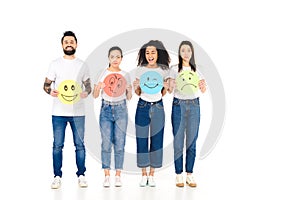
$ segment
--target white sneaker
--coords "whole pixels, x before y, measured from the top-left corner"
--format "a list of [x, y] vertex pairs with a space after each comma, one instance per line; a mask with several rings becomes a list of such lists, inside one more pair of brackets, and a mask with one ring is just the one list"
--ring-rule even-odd
[[84, 188], [86, 188], [88, 186], [87, 182], [85, 178], [85, 176], [81, 175], [78, 177], [78, 183], [79, 187]]
[[184, 183], [183, 176], [182, 174], [177, 174], [176, 177], [176, 186], [179, 187], [184, 187]]
[[55, 177], [51, 185], [52, 190], [53, 189], [56, 189], [60, 188], [61, 184], [61, 178], [59, 176], [55, 176]]
[[139, 185], [141, 186], [139, 187], [145, 187], [148, 183], [148, 178], [145, 174], [143, 177], [142, 175], [142, 178]]
[[154, 176], [149, 176], [148, 179], [148, 185], [151, 187], [155, 187], [156, 185], [155, 181], [154, 180]]
[[121, 177], [119, 176], [115, 176], [115, 187], [121, 187], [122, 186]]
[[191, 187], [196, 187], [197, 185], [192, 175], [187, 175], [186, 179], [186, 183]]
[[103, 184], [104, 187], [110, 187], [110, 176], [105, 176], [105, 178]]

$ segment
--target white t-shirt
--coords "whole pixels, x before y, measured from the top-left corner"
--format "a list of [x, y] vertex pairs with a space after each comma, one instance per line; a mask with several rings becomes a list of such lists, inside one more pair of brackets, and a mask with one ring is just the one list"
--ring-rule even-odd
[[[185, 100], [190, 99], [194, 99], [200, 96], [200, 90], [197, 90], [197, 92], [191, 95], [188, 95], [180, 93], [178, 89], [175, 86], [173, 93], [176, 98]], [[172, 65], [170, 69], [170, 76], [172, 79], [176, 79], [179, 73], [178, 72], [178, 65]], [[186, 70], [191, 71], [191, 67], [189, 66], [182, 66], [182, 71]], [[201, 76], [199, 68], [196, 68], [196, 72], [198, 75], [200, 81], [201, 77]]]
[[[101, 74], [98, 79], [98, 81], [97, 83], [101, 82], [103, 83], [105, 79], [108, 75], [116, 73], [122, 75], [126, 80], [126, 87], [130, 86], [131, 84], [131, 82], [129, 74], [125, 71], [122, 70], [118, 72], [112, 72], [107, 69], [105, 69]], [[110, 96], [104, 92], [104, 89], [102, 89], [101, 92], [101, 97], [105, 100], [111, 102], [115, 102], [120, 101], [126, 99], [126, 88], [125, 91], [122, 95], [118, 96]]]
[[[136, 78], [140, 80], [141, 76], [145, 73], [151, 71], [157, 72], [158, 73], [162, 76], [164, 81], [168, 78], [170, 77], [169, 74], [169, 69], [164, 70], [159, 67], [155, 68], [151, 68], [140, 66], [136, 68]], [[148, 102], [155, 102], [161, 100], [162, 96], [161, 91], [155, 94], [149, 94], [145, 93], [142, 91], [140, 96], [141, 98], [142, 99]]]
[[[86, 64], [81, 60], [77, 58], [71, 60], [61, 57], [51, 62], [49, 69], [46, 76], [49, 80], [53, 81], [52, 88], [58, 90], [60, 83], [66, 80], [73, 80], [77, 82], [81, 87], [83, 92], [84, 90], [83, 82], [90, 78], [88, 68]], [[59, 98], [55, 97], [53, 103], [52, 115], [59, 116], [83, 116], [85, 115], [83, 98], [76, 103], [72, 104], [65, 104], [60, 101]]]

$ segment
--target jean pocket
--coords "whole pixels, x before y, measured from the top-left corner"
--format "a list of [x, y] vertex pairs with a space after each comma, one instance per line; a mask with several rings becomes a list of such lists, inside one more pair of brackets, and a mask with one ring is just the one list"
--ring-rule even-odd
[[138, 103], [137, 107], [141, 108], [145, 108], [147, 104], [147, 102], [145, 101], [138, 101]]
[[123, 110], [127, 112], [127, 105], [126, 104], [122, 104], [121, 107]]
[[126, 104], [121, 104], [119, 108], [121, 108], [117, 111], [122, 112], [126, 115], [127, 115], [128, 111]]
[[160, 103], [156, 103], [155, 106], [160, 109], [164, 109], [163, 102], [158, 102]]
[[173, 106], [176, 106], [180, 104], [180, 100], [176, 98], [177, 99], [173, 99]]
[[110, 106], [109, 105], [105, 103], [102, 103], [101, 108], [102, 109], [108, 109], [106, 108]]
[[192, 102], [192, 105], [195, 106], [200, 107], [199, 101], [198, 97], [196, 100], [195, 98]]

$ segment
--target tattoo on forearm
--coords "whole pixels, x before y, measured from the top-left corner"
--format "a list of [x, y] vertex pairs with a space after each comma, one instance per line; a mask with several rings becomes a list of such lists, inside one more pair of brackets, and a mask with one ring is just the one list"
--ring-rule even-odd
[[50, 83], [46, 82], [44, 82], [44, 87], [43, 88], [46, 93], [50, 94], [51, 92], [51, 81]]
[[89, 94], [90, 94], [92, 90], [91, 85], [90, 79], [85, 80], [87, 81], [83, 81], [83, 83], [85, 87], [85, 91]]

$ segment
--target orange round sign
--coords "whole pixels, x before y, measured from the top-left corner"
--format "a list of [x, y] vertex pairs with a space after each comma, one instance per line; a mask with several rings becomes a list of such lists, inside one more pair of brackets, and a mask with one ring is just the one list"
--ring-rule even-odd
[[113, 97], [118, 97], [125, 93], [127, 82], [126, 80], [121, 74], [117, 73], [112, 73], [105, 77], [104, 82], [105, 84], [104, 91], [108, 96]]

